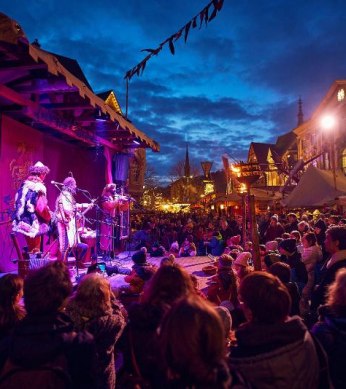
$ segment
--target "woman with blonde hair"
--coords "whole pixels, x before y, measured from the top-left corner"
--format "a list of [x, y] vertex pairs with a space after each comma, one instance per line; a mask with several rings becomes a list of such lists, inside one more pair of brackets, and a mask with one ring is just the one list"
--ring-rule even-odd
[[89, 331], [94, 337], [96, 346], [97, 360], [95, 365], [97, 377], [97, 388], [115, 388], [115, 380], [114, 347], [123, 330], [125, 324], [125, 320], [120, 306], [116, 301], [110, 287], [109, 281], [97, 273], [87, 274], [81, 281], [75, 293], [70, 300], [66, 308], [66, 312], [70, 317], [73, 322], [76, 329]]
[[345, 375], [346, 357], [346, 268], [342, 268], [337, 272], [335, 281], [328, 287], [326, 305], [320, 306], [319, 311], [319, 321], [312, 327], [312, 332], [322, 344], [328, 356], [331, 379], [336, 389], [345, 387], [346, 373]]

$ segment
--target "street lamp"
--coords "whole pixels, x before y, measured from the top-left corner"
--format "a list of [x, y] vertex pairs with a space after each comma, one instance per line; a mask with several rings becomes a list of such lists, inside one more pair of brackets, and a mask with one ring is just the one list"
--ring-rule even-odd
[[333, 173], [334, 189], [337, 190], [336, 175], [336, 168], [335, 147], [335, 130], [337, 122], [335, 118], [335, 117], [328, 115], [323, 117], [321, 121], [322, 129], [327, 132], [329, 132], [331, 136], [330, 147], [330, 155], [332, 171]]

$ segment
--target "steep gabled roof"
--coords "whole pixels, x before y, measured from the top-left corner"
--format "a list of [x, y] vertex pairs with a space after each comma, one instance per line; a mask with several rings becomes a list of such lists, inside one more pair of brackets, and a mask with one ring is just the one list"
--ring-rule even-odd
[[253, 150], [257, 160], [256, 162], [260, 165], [264, 165], [268, 163], [267, 160], [268, 153], [270, 148], [274, 146], [273, 144], [267, 143], [261, 143], [253, 142], [250, 144], [248, 160], [249, 159], [251, 150]]
[[293, 147], [297, 148], [296, 139], [297, 138], [296, 134], [292, 131], [289, 132], [278, 137], [275, 146], [276, 151], [278, 152], [281, 157], [285, 152]]
[[115, 92], [112, 90], [108, 90], [108, 91], [97, 93], [97, 96], [101, 98], [104, 102], [118, 113], [123, 116], [124, 116], [117, 98]]

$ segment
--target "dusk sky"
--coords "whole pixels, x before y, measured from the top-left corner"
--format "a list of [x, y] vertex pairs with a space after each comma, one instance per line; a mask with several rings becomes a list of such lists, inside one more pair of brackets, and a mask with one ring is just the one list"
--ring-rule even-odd
[[[346, 0], [321, 0], [289, 1], [278, 0], [248, 1], [224, 0], [223, 8], [208, 25], [190, 30], [187, 43], [181, 38], [175, 43], [175, 55], [171, 54], [167, 44], [159, 54], [148, 61], [144, 72], [140, 77], [134, 76], [129, 83], [129, 117], [135, 126], [161, 144], [161, 153], [147, 152], [148, 162], [160, 176], [168, 175], [172, 165], [185, 158], [185, 143], [189, 142], [190, 164], [200, 167], [200, 161], [213, 160], [213, 171], [222, 167], [221, 156], [226, 153], [235, 160], [246, 160], [250, 142], [275, 142], [277, 137], [293, 129], [297, 123], [297, 102], [300, 95], [303, 101], [304, 118], [308, 120], [335, 79], [346, 79]], [[125, 113], [125, 73], [141, 61], [147, 54], [140, 49], [154, 48], [181, 28], [207, 5], [210, 0], [82, 0], [43, 0], [35, 1], [14, 0], [3, 2], [0, 10], [20, 23], [30, 42], [37, 38], [42, 49], [78, 60], [95, 93], [113, 89]]]

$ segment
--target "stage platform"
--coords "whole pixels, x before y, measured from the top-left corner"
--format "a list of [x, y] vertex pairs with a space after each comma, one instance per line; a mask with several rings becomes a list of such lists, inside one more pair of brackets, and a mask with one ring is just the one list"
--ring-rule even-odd
[[[212, 276], [208, 275], [201, 270], [204, 266], [213, 264], [213, 260], [207, 256], [196, 256], [192, 257], [188, 257], [176, 258], [175, 262], [183, 267], [191, 274], [193, 274], [197, 277], [199, 285], [199, 289], [205, 290]], [[131, 269], [133, 265], [132, 256], [135, 251], [128, 251], [119, 253], [115, 259], [107, 259], [105, 260], [101, 257], [98, 258], [98, 262], [105, 262], [107, 266], [116, 266], [125, 269]], [[77, 269], [75, 265], [75, 260], [73, 257], [69, 257], [68, 264], [70, 271], [73, 284], [77, 283], [79, 278], [87, 273], [87, 268], [91, 264], [89, 263], [84, 264], [88, 266], [84, 269]], [[106, 277], [109, 279], [112, 289], [116, 292], [119, 287], [127, 284], [124, 280], [126, 274], [116, 274]], [[147, 261], [150, 263], [159, 267], [162, 257], [152, 257], [148, 256]], [[10, 273], [16, 274], [17, 270]], [[0, 273], [1, 276], [7, 273]], [[55, 260], [55, 258], [51, 258], [51, 260]]]

